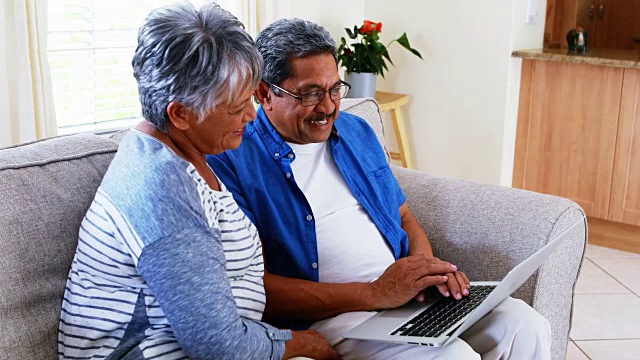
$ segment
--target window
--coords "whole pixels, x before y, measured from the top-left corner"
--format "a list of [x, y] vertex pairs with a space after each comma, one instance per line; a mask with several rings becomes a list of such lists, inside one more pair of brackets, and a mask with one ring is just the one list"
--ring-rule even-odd
[[[53, 85], [58, 133], [63, 134], [87, 131], [104, 132], [133, 125], [142, 119], [136, 83], [132, 73], [131, 61], [136, 47], [138, 27], [152, 9], [176, 2], [175, 0], [48, 0], [48, 37], [47, 50]], [[216, 1], [224, 8], [235, 14], [242, 4], [238, 1]], [[198, 7], [207, 0], [193, 0], [194, 5]], [[242, 16], [236, 15], [245, 23]]]

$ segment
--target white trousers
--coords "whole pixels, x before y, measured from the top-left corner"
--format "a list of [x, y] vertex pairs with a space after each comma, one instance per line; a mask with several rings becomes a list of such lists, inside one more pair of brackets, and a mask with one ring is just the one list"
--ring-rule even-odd
[[[546, 360], [551, 359], [550, 349], [551, 343], [551, 330], [548, 321], [523, 301], [511, 298], [507, 298], [504, 302], [499, 305], [455, 340], [445, 347], [428, 347], [346, 339], [342, 339], [337, 343], [332, 344], [341, 355], [344, 360], [355, 359], [377, 359], [381, 360], [418, 359], [424, 360], [447, 359], [463, 360], [470, 359], [497, 360]], [[314, 328], [322, 333], [329, 339], [336, 339], [336, 334], [324, 334], [322, 326]]]

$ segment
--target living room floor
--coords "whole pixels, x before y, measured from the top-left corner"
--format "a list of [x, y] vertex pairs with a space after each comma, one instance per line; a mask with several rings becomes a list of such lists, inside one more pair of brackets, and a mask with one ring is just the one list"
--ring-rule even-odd
[[640, 299], [640, 254], [622, 251], [594, 245], [588, 245], [586, 256], [576, 287], [572, 330], [571, 331], [567, 360], [603, 360], [640, 359]]

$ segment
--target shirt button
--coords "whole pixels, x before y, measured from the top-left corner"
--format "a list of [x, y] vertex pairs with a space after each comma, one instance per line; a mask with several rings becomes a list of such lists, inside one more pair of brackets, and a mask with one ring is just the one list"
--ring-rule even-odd
[[274, 156], [278, 157], [279, 155], [280, 157], [280, 154], [276, 152], [275, 154], [274, 152]]
[[313, 216], [311, 215], [307, 215], [306, 218], [306, 220], [311, 221], [313, 218]]
[[289, 178], [291, 178], [291, 173], [286, 173], [286, 177]]
[[312, 262], [312, 268], [315, 269], [319, 266], [318, 265], [315, 261], [313, 264]]
[[293, 158], [295, 156], [293, 154], [289, 154], [288, 156], [289, 158]]

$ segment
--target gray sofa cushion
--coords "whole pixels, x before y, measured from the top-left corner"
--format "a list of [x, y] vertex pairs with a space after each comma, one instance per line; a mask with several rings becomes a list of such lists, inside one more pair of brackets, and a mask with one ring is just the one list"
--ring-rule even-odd
[[386, 149], [384, 139], [385, 138], [384, 129], [382, 118], [378, 104], [372, 98], [364, 98], [350, 99], [346, 98], [341, 101], [340, 110], [346, 112], [356, 115], [366, 120], [373, 129], [376, 134], [378, 140], [383, 147], [385, 147], [385, 152], [387, 152], [387, 159], [390, 160], [389, 155]]
[[79, 226], [117, 148], [116, 141], [90, 134], [57, 137], [0, 150], [0, 248], [0, 323], [3, 329], [0, 333], [0, 359], [57, 359], [57, 324], [68, 271], [76, 248]]

